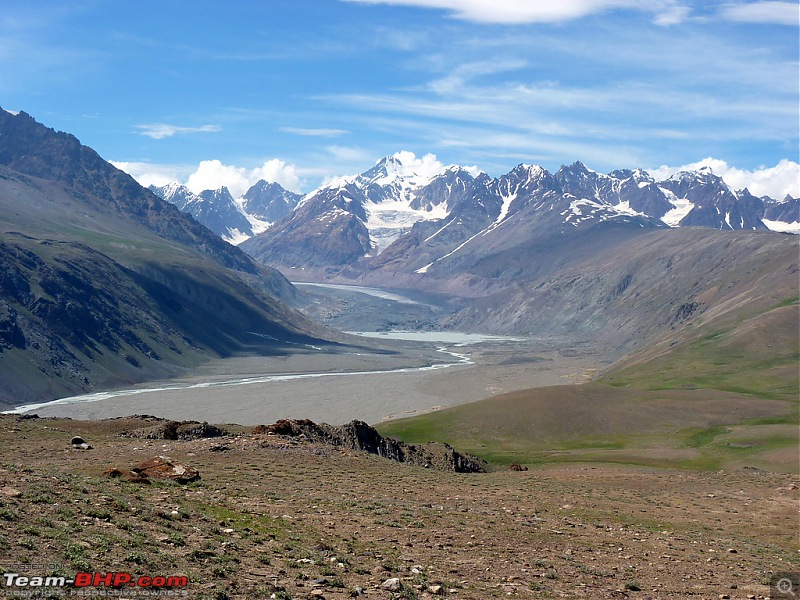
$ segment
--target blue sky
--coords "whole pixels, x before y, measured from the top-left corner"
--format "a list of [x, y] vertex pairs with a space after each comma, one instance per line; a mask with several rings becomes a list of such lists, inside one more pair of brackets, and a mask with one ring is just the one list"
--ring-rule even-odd
[[799, 2], [662, 0], [240, 0], [232, 3], [175, 0], [32, 2], [4, 6], [0, 19], [0, 107], [23, 110], [49, 126], [69, 132], [146, 183], [176, 179], [198, 188], [228, 184], [235, 192], [261, 176], [306, 192], [332, 176], [363, 172], [382, 156], [405, 150], [448, 164], [474, 165], [496, 177], [522, 162], [539, 164], [552, 171], [578, 160], [599, 171], [638, 166], [665, 175], [678, 167], [706, 161], [735, 188], [748, 184], [755, 193], [800, 193], [798, 162]]

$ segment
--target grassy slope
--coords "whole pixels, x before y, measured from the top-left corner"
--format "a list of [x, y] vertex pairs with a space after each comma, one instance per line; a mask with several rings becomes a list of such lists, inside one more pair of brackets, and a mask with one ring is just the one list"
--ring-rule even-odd
[[723, 284], [708, 290], [710, 309], [686, 326], [622, 361], [595, 382], [580, 386], [560, 386], [522, 391], [417, 417], [382, 424], [378, 430], [409, 442], [444, 441], [496, 463], [566, 461], [598, 461], [713, 469], [749, 466], [770, 470], [798, 472], [798, 349], [800, 345], [796, 273], [781, 267], [776, 277], [757, 278], [759, 285], [737, 289], [736, 294], [722, 295]]

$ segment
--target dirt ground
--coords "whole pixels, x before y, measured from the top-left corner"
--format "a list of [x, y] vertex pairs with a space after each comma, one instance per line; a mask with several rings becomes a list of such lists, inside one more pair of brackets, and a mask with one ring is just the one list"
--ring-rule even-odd
[[[779, 574], [800, 571], [798, 477], [752, 469], [714, 473], [606, 465], [553, 465], [522, 472], [498, 471], [481, 474], [455, 474], [394, 463], [378, 457], [266, 435], [251, 435], [246, 428], [229, 427], [237, 436], [183, 441], [147, 440], [119, 435], [147, 424], [142, 418], [95, 421], [24, 419], [5, 414], [0, 421], [0, 573], [16, 572], [26, 576], [73, 575], [77, 572], [129, 572], [135, 576], [188, 576], [188, 587], [167, 590], [191, 599], [265, 598], [609, 598], [776, 598], [768, 583]], [[202, 480], [192, 483], [157, 482], [146, 485], [103, 476], [108, 467], [130, 468], [140, 460], [161, 454], [200, 470]], [[0, 597], [31, 597], [32, 588], [0, 587]], [[81, 435], [94, 449], [81, 451], [69, 445], [72, 435]], [[54, 589], [39, 588], [33, 597], [59, 597]], [[133, 597], [140, 588], [121, 588], [115, 597]]]

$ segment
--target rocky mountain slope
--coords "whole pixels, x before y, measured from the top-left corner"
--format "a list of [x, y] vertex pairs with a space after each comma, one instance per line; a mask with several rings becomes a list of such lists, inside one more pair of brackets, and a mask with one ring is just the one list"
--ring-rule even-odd
[[798, 247], [795, 237], [767, 233], [710, 231], [698, 228], [671, 230], [656, 229], [641, 233], [619, 226], [615, 229], [599, 228], [584, 235], [581, 240], [557, 240], [543, 244], [528, 242], [483, 259], [476, 258], [468, 272], [474, 285], [490, 291], [472, 301], [469, 307], [446, 319], [447, 326], [500, 333], [519, 333], [555, 332], [603, 339], [605, 343], [633, 347], [691, 321], [711, 308], [736, 298], [750, 303], [767, 294], [779, 303], [797, 289]]
[[277, 298], [289, 298], [297, 291], [277, 272], [257, 263], [172, 205], [152, 194], [70, 135], [48, 129], [23, 112], [16, 116], [0, 109], [0, 393], [0, 405], [10, 406], [164, 376], [208, 358], [243, 351], [279, 352], [286, 341], [309, 340], [325, 332]]

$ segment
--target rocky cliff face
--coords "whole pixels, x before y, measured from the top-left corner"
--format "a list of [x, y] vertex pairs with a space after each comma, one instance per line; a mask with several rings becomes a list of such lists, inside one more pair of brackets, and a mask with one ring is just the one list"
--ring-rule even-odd
[[764, 218], [771, 221], [777, 221], [788, 224], [800, 222], [800, 198], [794, 198], [787, 195], [782, 201], [776, 201], [769, 198], [762, 199], [765, 205], [765, 214]]
[[193, 193], [185, 186], [175, 183], [159, 187], [150, 185], [149, 189], [158, 196], [176, 206], [182, 212], [190, 214], [199, 222], [230, 243], [237, 244], [254, 235], [265, 231], [276, 221], [284, 217], [296, 207], [302, 196], [286, 190], [277, 183], [269, 183], [262, 180], [253, 185], [241, 198], [234, 199], [227, 188], [223, 187], [215, 190], [205, 190], [198, 194]]
[[250, 215], [266, 223], [273, 223], [289, 214], [297, 205], [302, 198], [302, 195], [287, 190], [277, 183], [261, 180], [254, 185], [244, 194], [242, 206], [246, 214]]

